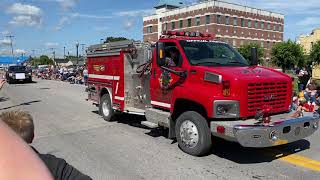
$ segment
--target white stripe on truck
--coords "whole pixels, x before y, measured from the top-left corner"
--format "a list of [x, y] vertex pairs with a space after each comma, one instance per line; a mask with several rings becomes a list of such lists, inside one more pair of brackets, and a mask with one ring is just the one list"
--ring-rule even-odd
[[154, 105], [161, 106], [162, 107], [171, 108], [171, 105], [167, 103], [160, 102], [156, 101], [151, 101], [151, 104]]
[[108, 80], [116, 80], [116, 81], [120, 80], [120, 76], [116, 76], [104, 75], [90, 74], [89, 73], [89, 78], [103, 79]]

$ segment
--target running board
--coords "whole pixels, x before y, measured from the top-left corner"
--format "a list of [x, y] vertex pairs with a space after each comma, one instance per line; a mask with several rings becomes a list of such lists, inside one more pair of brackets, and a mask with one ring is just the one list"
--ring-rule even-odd
[[167, 127], [169, 127], [169, 124], [170, 112], [165, 111], [157, 109], [151, 108], [147, 108], [145, 112], [146, 119], [150, 122], [156, 124], [160, 126]]
[[159, 127], [158, 124], [153, 123], [148, 121], [141, 121], [141, 124], [148, 127], [153, 129]]

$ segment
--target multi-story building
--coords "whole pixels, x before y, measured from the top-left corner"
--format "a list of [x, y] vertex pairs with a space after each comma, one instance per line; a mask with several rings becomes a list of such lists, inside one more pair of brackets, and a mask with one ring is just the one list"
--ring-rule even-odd
[[306, 53], [310, 53], [311, 50], [314, 44], [318, 41], [320, 41], [320, 28], [318, 28], [314, 29], [311, 33], [312, 34], [306, 35], [301, 35], [299, 38], [298, 43], [301, 44], [304, 49]]
[[265, 58], [268, 59], [270, 55], [270, 50], [275, 43], [283, 41], [284, 23], [284, 15], [282, 14], [245, 6], [217, 0], [200, 2], [196, 4], [185, 6], [173, 0], [160, 0], [160, 2], [155, 8], [156, 10], [154, 15], [147, 16], [143, 18], [143, 35], [144, 41], [157, 41], [160, 36], [162, 31], [167, 30], [196, 31], [204, 33], [213, 33], [217, 38], [237, 47], [244, 44], [251, 43], [255, 43], [266, 49], [265, 50]]

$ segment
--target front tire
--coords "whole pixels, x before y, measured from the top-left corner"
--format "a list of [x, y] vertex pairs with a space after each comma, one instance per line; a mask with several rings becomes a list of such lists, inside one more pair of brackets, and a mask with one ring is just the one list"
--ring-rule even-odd
[[210, 150], [212, 145], [211, 142], [211, 136], [210, 129], [208, 125], [207, 121], [203, 116], [198, 113], [194, 111], [187, 111], [180, 115], [177, 120], [175, 128], [176, 135], [179, 146], [183, 151], [191, 155], [195, 156], [199, 156], [206, 155]]
[[112, 115], [113, 117], [114, 112], [112, 108], [112, 104], [109, 94], [104, 94], [101, 98], [99, 106], [99, 114], [105, 119], [103, 120], [110, 121], [112, 120]]

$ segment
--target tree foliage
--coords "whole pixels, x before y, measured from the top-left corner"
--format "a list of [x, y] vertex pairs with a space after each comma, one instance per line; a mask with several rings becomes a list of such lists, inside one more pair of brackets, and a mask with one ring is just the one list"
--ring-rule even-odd
[[54, 61], [47, 56], [46, 55], [42, 55], [38, 58], [39, 57], [35, 57], [31, 59], [31, 64], [34, 65], [53, 65], [54, 63]]
[[314, 63], [320, 64], [320, 41], [317, 41], [313, 46], [310, 52], [310, 57], [311, 61], [316, 62]]
[[251, 48], [256, 47], [258, 52], [258, 64], [259, 64], [263, 63], [264, 51], [264, 49], [259, 46], [260, 45], [253, 43], [249, 43], [251, 44], [241, 45], [238, 49], [239, 53], [251, 64]]
[[129, 40], [127, 38], [123, 37], [113, 37], [111, 36], [106, 38], [105, 43], [114, 42], [126, 40]]
[[281, 68], [283, 72], [288, 69], [292, 68], [296, 65], [304, 66], [306, 59], [304, 55], [303, 48], [298, 44], [290, 40], [287, 41], [275, 44], [272, 48], [271, 53], [272, 59], [271, 57], [271, 62], [275, 65]]

